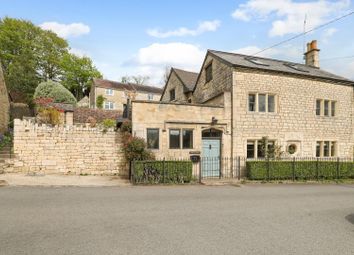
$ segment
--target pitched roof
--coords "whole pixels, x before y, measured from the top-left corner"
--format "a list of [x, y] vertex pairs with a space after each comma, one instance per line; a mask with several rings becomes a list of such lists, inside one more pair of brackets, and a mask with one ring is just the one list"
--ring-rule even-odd
[[198, 76], [198, 73], [187, 71], [175, 68], [172, 68], [185, 86], [186, 90], [185, 92], [189, 92], [194, 90]]
[[255, 69], [259, 69], [269, 71], [275, 71], [277, 72], [294, 74], [312, 77], [315, 78], [320, 78], [339, 82], [350, 83], [354, 86], [354, 81], [348, 79], [328, 72], [321, 69], [303, 64], [267, 58], [250, 56], [241, 54], [212, 50], [208, 50], [208, 52], [217, 57], [223, 60], [236, 67], [243, 67]]
[[162, 89], [154, 86], [141, 85], [137, 84], [129, 83], [123, 83], [109, 80], [101, 79], [94, 79], [94, 86], [104, 88], [108, 88], [120, 90], [125, 90], [143, 92], [153, 93], [158, 94], [162, 94]]

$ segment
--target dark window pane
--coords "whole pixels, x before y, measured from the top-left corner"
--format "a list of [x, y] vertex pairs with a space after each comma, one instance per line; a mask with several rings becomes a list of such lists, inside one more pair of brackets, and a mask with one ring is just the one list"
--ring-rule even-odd
[[324, 149], [323, 154], [324, 152], [323, 156], [325, 157], [328, 157], [329, 155], [329, 148], [330, 142], [329, 141], [325, 141], [324, 144]]
[[261, 139], [260, 141], [259, 139], [257, 146], [257, 157], [260, 158], [264, 158], [265, 156], [265, 148], [263, 148], [264, 146]]
[[266, 110], [266, 95], [264, 94], [259, 94], [258, 96], [259, 112], [265, 112]]
[[321, 142], [316, 142], [316, 157], [320, 157], [321, 155]]
[[329, 116], [329, 102], [330, 101], [326, 100], [324, 102], [324, 116]]
[[255, 145], [253, 141], [249, 142], [247, 142], [247, 158], [254, 158], [255, 154]]
[[268, 112], [274, 112], [275, 110], [275, 96], [273, 95], [268, 95]]
[[159, 147], [159, 129], [147, 129], [147, 148], [152, 149], [158, 149]]
[[183, 130], [183, 148], [185, 149], [189, 149], [193, 148], [193, 130]]
[[170, 101], [176, 100], [175, 99], [175, 89], [171, 89], [173, 90], [170, 90]]
[[179, 149], [180, 147], [180, 130], [175, 129], [171, 129], [169, 133], [170, 139], [169, 138], [170, 142], [170, 148], [173, 149]]
[[316, 115], [320, 116], [321, 114], [321, 100], [317, 99], [319, 100], [316, 100]]
[[332, 157], [336, 156], [336, 142], [332, 142], [331, 145], [331, 155]]
[[335, 116], [336, 112], [336, 102], [333, 102], [332, 100], [331, 105], [331, 116]]
[[248, 99], [249, 111], [256, 111], [255, 106], [256, 108], [256, 95], [254, 94], [249, 94]]
[[211, 81], [213, 77], [212, 76], [212, 64], [210, 64], [206, 67], [205, 71], [206, 75], [206, 82], [207, 82]]

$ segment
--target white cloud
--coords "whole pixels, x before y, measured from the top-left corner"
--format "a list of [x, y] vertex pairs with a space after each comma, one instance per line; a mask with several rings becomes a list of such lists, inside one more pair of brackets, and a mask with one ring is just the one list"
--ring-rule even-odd
[[55, 33], [59, 36], [64, 38], [73, 37], [77, 37], [82, 35], [87, 34], [91, 31], [89, 26], [82, 23], [60, 24], [62, 23], [52, 22], [45, 22], [39, 25], [42, 29], [49, 30]]
[[306, 29], [308, 30], [322, 24], [330, 18], [344, 10], [350, 6], [350, 0], [329, 1], [325, 0], [319, 0], [307, 2], [296, 2], [292, 0], [248, 0], [248, 2], [244, 4], [240, 4], [236, 10], [232, 14], [233, 18], [245, 21], [249, 21], [255, 18], [257, 19], [266, 20], [270, 18], [275, 19], [272, 23], [272, 27], [269, 32], [269, 36], [281, 36], [292, 33], [299, 33], [303, 31], [303, 24], [305, 16], [307, 16]]
[[322, 37], [322, 42], [327, 43], [328, 43], [330, 38], [337, 32], [337, 29], [333, 28], [328, 28], [330, 29], [326, 29], [323, 34]]
[[194, 29], [189, 29], [184, 27], [178, 28], [179, 29], [163, 32], [162, 32], [158, 29], [148, 29], [147, 32], [148, 35], [159, 38], [175, 37], [188, 36], [196, 36], [206, 32], [209, 32], [216, 31], [222, 23], [218, 20], [213, 20], [211, 21], [206, 21], [200, 22], [197, 28], [193, 30]]
[[70, 48], [69, 52], [79, 57], [83, 57], [85, 56], [89, 57], [90, 55], [89, 53], [84, 50], [76, 48]]
[[163, 44], [159, 43], [155, 43], [143, 48], [139, 49], [136, 55], [132, 59], [125, 63], [125, 66], [134, 66], [135, 72], [131, 75], [145, 75], [150, 77], [150, 84], [161, 84], [164, 72], [166, 66], [170, 66], [198, 72], [204, 58], [206, 51], [200, 48], [199, 46], [191, 44], [176, 42]]

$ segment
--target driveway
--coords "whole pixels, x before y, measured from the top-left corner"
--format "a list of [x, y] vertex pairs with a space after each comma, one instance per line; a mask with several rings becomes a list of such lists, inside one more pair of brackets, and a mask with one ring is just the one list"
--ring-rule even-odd
[[354, 186], [346, 185], [263, 185], [259, 184], [239, 187], [225, 186], [213, 187], [209, 186], [109, 187], [0, 187], [0, 254], [86, 254], [276, 254], [354, 254]]

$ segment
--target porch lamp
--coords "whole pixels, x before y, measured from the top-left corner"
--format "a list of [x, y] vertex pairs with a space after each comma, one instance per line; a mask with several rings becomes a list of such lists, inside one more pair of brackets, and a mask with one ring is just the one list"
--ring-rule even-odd
[[214, 117], [212, 117], [211, 124], [214, 125], [216, 124], [218, 120]]

